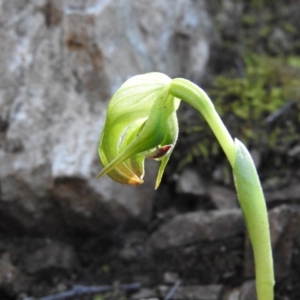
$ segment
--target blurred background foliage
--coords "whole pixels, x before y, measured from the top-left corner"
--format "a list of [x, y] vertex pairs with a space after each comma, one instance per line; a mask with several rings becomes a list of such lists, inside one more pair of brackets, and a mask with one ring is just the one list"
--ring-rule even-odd
[[[239, 138], [253, 151], [258, 155], [257, 162], [262, 177], [271, 177], [277, 172], [278, 176], [291, 176], [296, 161], [300, 161], [300, 143], [299, 139], [300, 127], [300, 55], [299, 32], [295, 29], [299, 21], [297, 17], [293, 18], [293, 12], [283, 10], [279, 11], [272, 1], [249, 1], [240, 8], [240, 13], [231, 20], [219, 22], [220, 16], [215, 14], [219, 35], [212, 47], [212, 53], [206, 77], [200, 85], [207, 92], [233, 137]], [[195, 165], [207, 176], [211, 176], [218, 168], [222, 168], [222, 182], [231, 183], [231, 172], [228, 165], [224, 164], [224, 155], [218, 143], [204, 120], [183, 104], [180, 113], [180, 137], [174, 154], [176, 158], [171, 172], [180, 172], [186, 165]], [[232, 33], [229, 23], [238, 29]], [[292, 17], [286, 18], [287, 14]]]

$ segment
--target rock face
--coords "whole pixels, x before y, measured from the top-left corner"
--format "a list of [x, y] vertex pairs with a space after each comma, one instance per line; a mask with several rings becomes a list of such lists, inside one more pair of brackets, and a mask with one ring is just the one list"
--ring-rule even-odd
[[208, 193], [214, 204], [218, 209], [224, 209], [237, 208], [238, 206], [238, 201], [235, 192], [222, 186], [215, 184], [214, 184], [209, 187], [208, 192]]
[[155, 249], [166, 249], [174, 247], [178, 247], [187, 245], [201, 241], [215, 241], [235, 236], [244, 232], [244, 224], [241, 211], [238, 209], [229, 209], [227, 210], [203, 211], [176, 215], [177, 216], [170, 221], [159, 228], [151, 237], [149, 241], [150, 246]]
[[181, 76], [198, 81], [203, 74], [209, 52], [208, 34], [210, 29], [210, 21], [204, 6], [204, 1], [173, 1], [171, 6], [165, 1], [127, 1], [91, 0], [85, 1], [37, 0], [0, 1], [0, 181], [1, 187], [0, 212], [5, 218], [0, 227], [5, 227], [12, 220], [18, 230], [49, 231], [57, 233], [63, 228], [86, 230], [99, 232], [105, 226], [116, 226], [116, 221], [123, 223], [130, 221], [148, 222], [151, 212], [155, 169], [152, 165], [146, 176], [150, 183], [138, 188], [120, 186], [107, 178], [96, 180], [95, 176], [100, 169], [97, 156], [97, 145], [105, 114], [108, 99], [124, 80], [136, 74], [152, 71], [162, 71], [172, 77]]
[[64, 244], [52, 243], [30, 254], [26, 259], [24, 263], [24, 268], [27, 274], [38, 274], [42, 272], [46, 272], [48, 273], [54, 270], [69, 272], [69, 273], [75, 268], [77, 260], [73, 249], [69, 246]]
[[15, 296], [19, 293], [25, 291], [30, 281], [29, 280], [18, 268], [11, 263], [10, 254], [8, 253], [4, 253], [0, 258], [0, 285], [3, 290], [9, 295], [11, 296]]
[[206, 188], [204, 180], [197, 174], [196, 170], [190, 168], [186, 168], [181, 174], [177, 184], [177, 192], [180, 193], [184, 193], [188, 194], [189, 193], [195, 195], [201, 196], [206, 195]]
[[[178, 289], [172, 298], [172, 299], [177, 300], [191, 299], [198, 300], [216, 300], [220, 299], [221, 294], [222, 290], [222, 286], [218, 285], [208, 285], [206, 286], [191, 286], [179, 287]], [[170, 288], [166, 286], [160, 286], [158, 289], [162, 297], [165, 298]]]

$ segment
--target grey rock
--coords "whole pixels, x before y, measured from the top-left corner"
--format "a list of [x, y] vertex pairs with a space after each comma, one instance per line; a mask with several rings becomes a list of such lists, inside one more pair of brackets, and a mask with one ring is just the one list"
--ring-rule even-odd
[[127, 247], [121, 250], [119, 256], [120, 254], [120, 258], [126, 261], [132, 262], [135, 258], [136, 260], [137, 255], [137, 251], [136, 250], [132, 248]]
[[208, 194], [212, 201], [218, 209], [224, 209], [237, 208], [238, 206], [237, 197], [235, 192], [229, 189], [219, 185], [214, 184], [208, 188]]
[[169, 284], [174, 284], [178, 281], [179, 277], [178, 273], [174, 272], [166, 272], [164, 274], [163, 273], [164, 283]]
[[255, 281], [254, 280], [250, 280], [243, 283], [240, 289], [240, 295], [239, 300], [257, 300], [256, 293], [255, 285]]
[[32, 274], [36, 274], [41, 272], [60, 271], [71, 273], [76, 267], [77, 263], [77, 259], [74, 250], [68, 245], [53, 242], [50, 244], [43, 247], [28, 255], [24, 262], [24, 269], [27, 273]]
[[11, 262], [10, 255], [7, 251], [6, 253], [3, 253], [0, 259], [0, 285], [3, 290], [9, 295], [11, 296], [15, 296], [25, 291], [27, 291], [28, 287], [28, 285], [30, 282], [29, 278], [24, 274]]
[[150, 238], [147, 244], [154, 249], [166, 249], [171, 247], [175, 247], [187, 245], [201, 241], [214, 241], [237, 235], [245, 231], [244, 223], [241, 211], [238, 209], [226, 209], [228, 210], [206, 211], [201, 211], [177, 215], [171, 220], [159, 228]]
[[278, 189], [280, 190], [276, 189], [275, 191], [266, 191], [265, 194], [266, 201], [270, 203], [273, 203], [285, 201], [299, 201], [300, 199], [300, 187], [299, 183], [294, 183], [284, 188]]
[[202, 196], [206, 194], [206, 187], [205, 183], [201, 177], [199, 175], [196, 170], [189, 168], [188, 168], [183, 171], [178, 180], [176, 189], [178, 193], [187, 193]]
[[141, 290], [136, 293], [135, 293], [129, 298], [132, 300], [138, 300], [145, 299], [149, 299], [149, 300], [157, 297], [157, 293], [154, 290], [146, 288], [142, 288]]
[[[223, 289], [223, 286], [219, 285], [208, 285], [206, 286], [183, 286], [178, 288], [174, 294], [172, 298], [174, 300], [188, 300], [186, 299], [195, 300], [219, 300]], [[170, 286], [159, 286], [158, 289], [159, 293], [162, 298], [166, 297], [166, 296], [170, 290]]]
[[[205, 1], [193, 1], [177, 0], [171, 3], [159, 1], [114, 1], [91, 0], [85, 1], [37, 0], [24, 1], [4, 1], [0, 7], [1, 36], [0, 53], [0, 191], [0, 212], [4, 212], [13, 221], [18, 223], [23, 230], [58, 231], [65, 227], [90, 231], [102, 231], [105, 225], [133, 221], [147, 223], [151, 215], [151, 201], [154, 195], [155, 166], [146, 171], [146, 183], [138, 188], [120, 186], [107, 178], [96, 181], [95, 177], [100, 169], [97, 154], [97, 145], [105, 117], [107, 101], [124, 80], [134, 75], [155, 70], [167, 73], [171, 77], [182, 76], [197, 81], [203, 76], [209, 53], [209, 33], [211, 29], [210, 18], [205, 9]], [[79, 181], [87, 193], [79, 197], [77, 185]]]
[[250, 153], [251, 155], [256, 168], [258, 169], [261, 163], [261, 151], [260, 151], [257, 149], [251, 149]]
[[222, 296], [222, 300], [239, 300], [240, 294], [240, 290], [237, 288], [234, 289], [229, 291], [226, 291], [225, 295], [224, 296], [223, 298]]
[[265, 194], [269, 193], [267, 192], [269, 191], [278, 190], [278, 188], [281, 189], [286, 183], [287, 179], [283, 178], [284, 179], [274, 176], [268, 178], [262, 182], [262, 187]]
[[223, 167], [222, 165], [218, 165], [213, 172], [213, 177], [214, 181], [218, 182], [222, 182], [223, 180]]
[[128, 234], [124, 240], [124, 245], [123, 247], [119, 253], [120, 258], [123, 260], [132, 262], [133, 260], [138, 258], [144, 255], [145, 253], [144, 245], [144, 241], [146, 237], [145, 233], [137, 231], [135, 232], [133, 231]]
[[290, 51], [292, 48], [292, 42], [289, 38], [285, 31], [281, 28], [279, 27], [275, 27], [270, 34], [269, 39], [270, 37], [270, 43], [272, 43], [275, 47], [273, 48], [277, 49], [279, 48], [283, 50], [284, 51]]
[[286, 275], [290, 273], [292, 258], [294, 242], [294, 238], [300, 234], [300, 206], [295, 206], [281, 205], [276, 207], [270, 211], [269, 215], [270, 231], [271, 235], [272, 247], [274, 250], [275, 274], [278, 279], [285, 277]]
[[299, 144], [293, 147], [288, 151], [288, 155], [292, 157], [295, 157], [300, 154], [300, 146]]
[[223, 163], [218, 165], [213, 172], [213, 177], [214, 181], [219, 183], [222, 184], [228, 185], [228, 184], [232, 183], [232, 170], [228, 162], [223, 162]]
[[222, 299], [223, 300], [255, 300], [257, 299], [256, 295], [255, 282], [254, 280], [250, 280], [246, 281], [240, 286], [229, 291], [227, 291]]

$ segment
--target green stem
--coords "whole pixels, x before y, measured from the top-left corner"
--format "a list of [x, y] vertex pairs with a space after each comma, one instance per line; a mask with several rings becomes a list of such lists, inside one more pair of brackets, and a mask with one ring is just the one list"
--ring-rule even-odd
[[256, 277], [256, 285], [258, 300], [273, 300], [274, 272], [270, 237], [267, 210], [261, 186], [257, 172], [251, 156], [245, 146], [237, 140], [234, 142], [215, 109], [213, 104], [205, 92], [196, 85], [185, 79], [178, 78], [171, 81], [169, 90], [174, 96], [183, 100], [191, 105], [200, 112], [209, 124], [225, 153], [232, 167], [239, 200], [244, 216], [254, 253]]
[[232, 167], [233, 167], [234, 163], [235, 155], [235, 147], [234, 142], [227, 129], [224, 125], [218, 114], [215, 109], [213, 104], [207, 95], [203, 90], [193, 83], [185, 79], [177, 78], [172, 80], [169, 90], [174, 96], [183, 100], [188, 103], [201, 113], [207, 122], [214, 133], [225, 153]]

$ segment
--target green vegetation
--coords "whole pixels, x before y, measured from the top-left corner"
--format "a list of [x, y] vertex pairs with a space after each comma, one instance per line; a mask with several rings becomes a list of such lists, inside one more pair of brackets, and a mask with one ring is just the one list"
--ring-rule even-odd
[[[260, 56], [252, 54], [245, 57], [245, 73], [243, 77], [239, 77], [235, 75], [217, 76], [208, 91], [209, 96], [214, 100], [215, 107], [234, 136], [239, 136], [244, 143], [249, 147], [259, 149], [264, 153], [271, 152], [277, 157], [288, 152], [288, 149], [298, 142], [299, 137], [297, 133], [300, 129], [299, 126], [300, 116], [299, 112], [300, 106], [300, 91], [299, 87], [300, 77], [300, 57], [296, 56], [291, 56], [286, 58], [280, 57], [273, 57], [265, 55]], [[218, 144], [205, 129], [204, 120], [187, 129], [183, 133], [190, 142], [189, 148], [193, 151], [181, 153], [181, 158], [178, 166], [180, 170], [185, 164], [197, 159], [208, 161], [218, 156], [221, 152]]]
[[[230, 125], [237, 135], [241, 136], [243, 141], [248, 145], [258, 147], [262, 146], [266, 147], [278, 147], [281, 143], [288, 133], [291, 144], [297, 140], [295, 124], [285, 124], [285, 120], [279, 124], [267, 130], [268, 120], [267, 118], [284, 107], [285, 104], [292, 100], [300, 99], [300, 91], [299, 87], [300, 77], [300, 57], [291, 57], [287, 59], [252, 55], [246, 58], [245, 78], [231, 77], [217, 77], [214, 82], [210, 91], [210, 94], [220, 115], [226, 119], [233, 120]], [[274, 124], [276, 120], [274, 117], [274, 122], [269, 122]]]

